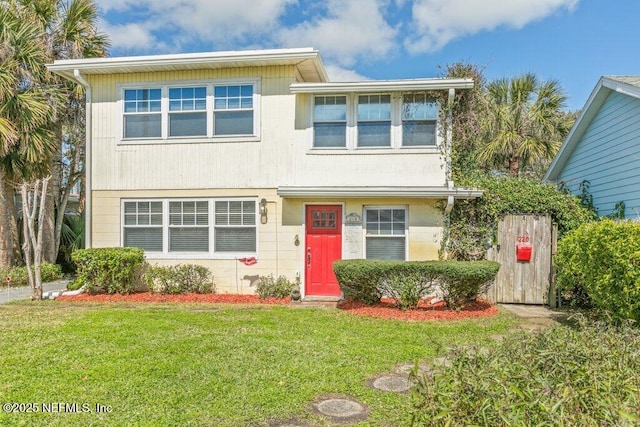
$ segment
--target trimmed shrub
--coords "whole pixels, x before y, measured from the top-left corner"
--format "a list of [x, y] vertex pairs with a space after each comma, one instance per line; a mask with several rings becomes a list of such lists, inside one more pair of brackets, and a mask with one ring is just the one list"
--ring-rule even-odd
[[70, 289], [86, 285], [89, 293], [105, 292], [111, 294], [131, 294], [141, 286], [141, 279], [144, 267], [144, 252], [141, 248], [123, 247], [114, 248], [94, 248], [77, 250], [72, 253], [72, 259], [77, 267], [77, 277]]
[[449, 357], [451, 367], [442, 368], [433, 375], [418, 377], [413, 395], [412, 426], [449, 426], [453, 425], [492, 426], [623, 426], [640, 425], [640, 337], [635, 329], [601, 324], [589, 324], [582, 319], [577, 327], [557, 326], [535, 334], [524, 332], [512, 335], [486, 349], [456, 348]]
[[174, 266], [151, 266], [147, 268], [144, 274], [144, 279], [147, 286], [151, 292], [163, 294], [179, 294], [196, 293], [200, 294], [209, 293], [215, 293], [215, 286], [210, 270], [203, 266], [191, 264], [179, 264]]
[[467, 303], [475, 301], [480, 296], [486, 294], [489, 288], [492, 284], [500, 267], [499, 263], [491, 261], [462, 262], [456, 261], [440, 261], [438, 264], [438, 277], [441, 295], [448, 307], [456, 309], [461, 308]]
[[298, 284], [289, 280], [284, 276], [280, 276], [276, 279], [272, 274], [268, 276], [261, 276], [258, 278], [256, 291], [260, 299], [273, 298], [282, 298], [289, 297], [294, 288], [298, 287]]
[[393, 298], [397, 307], [404, 309], [416, 307], [419, 300], [433, 292], [438, 284], [443, 298], [449, 308], [458, 308], [485, 293], [495, 277], [499, 268], [499, 264], [491, 261], [430, 261], [412, 262], [390, 261], [348, 260], [334, 262], [333, 267], [345, 298], [358, 300], [368, 304], [378, 303], [383, 295]]
[[564, 297], [585, 294], [594, 307], [604, 311], [615, 323], [629, 318], [640, 322], [640, 224], [628, 221], [615, 221], [608, 219], [597, 222], [586, 223], [570, 233], [559, 242], [556, 260], [558, 289]]
[[[11, 281], [10, 285], [15, 287], [22, 286], [28, 286], [29, 284], [26, 266], [13, 266], [15, 267], [4, 268], [0, 268], [0, 276], [4, 284], [6, 284], [5, 277], [11, 277]], [[42, 282], [49, 282], [62, 279], [63, 275], [62, 270], [60, 266], [56, 264], [44, 263], [40, 265]]]
[[396, 307], [404, 310], [418, 307], [419, 300], [433, 293], [435, 286], [434, 280], [437, 278], [437, 273], [431, 264], [411, 262], [387, 262], [382, 264], [382, 270], [379, 277], [378, 286], [383, 295], [393, 298]]
[[355, 260], [341, 260], [333, 262], [333, 270], [339, 283], [342, 292], [345, 299], [350, 299], [364, 302], [365, 304], [372, 305], [380, 302], [383, 294], [379, 286], [379, 279], [384, 268], [385, 262], [381, 261]]

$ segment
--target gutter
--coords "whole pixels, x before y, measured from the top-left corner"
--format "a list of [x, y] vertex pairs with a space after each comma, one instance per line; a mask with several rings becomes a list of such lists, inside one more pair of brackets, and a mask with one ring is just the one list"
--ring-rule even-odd
[[[446, 137], [445, 146], [446, 182], [447, 186], [450, 191], [454, 189], [454, 183], [452, 179], [452, 134], [453, 130], [452, 117], [453, 112], [452, 111], [453, 105], [455, 98], [455, 88], [449, 88], [447, 106]], [[454, 205], [454, 197], [450, 194], [447, 198], [447, 204], [445, 208], [445, 214], [449, 214], [452, 210]]]
[[90, 85], [80, 72], [79, 69], [74, 69], [73, 73], [75, 80], [85, 88], [85, 112], [86, 116], [85, 121], [85, 186], [85, 248], [92, 248], [92, 243], [91, 239], [92, 233], [92, 172], [91, 166], [92, 162], [92, 151], [91, 147], [92, 123], [91, 105], [92, 93]]

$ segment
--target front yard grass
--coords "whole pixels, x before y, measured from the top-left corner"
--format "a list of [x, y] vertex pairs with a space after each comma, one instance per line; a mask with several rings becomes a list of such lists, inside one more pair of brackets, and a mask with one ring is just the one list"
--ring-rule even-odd
[[[411, 396], [377, 391], [366, 386], [366, 380], [399, 364], [432, 358], [454, 345], [491, 345], [490, 335], [503, 334], [517, 322], [512, 316], [504, 313], [494, 318], [441, 322], [404, 322], [358, 317], [338, 310], [276, 306], [148, 305], [141, 304], [105, 305], [44, 302], [0, 305], [0, 403], [37, 404], [40, 413], [0, 413], [0, 425], [163, 425], [224, 426], [267, 425], [275, 420], [294, 419], [316, 425], [329, 425], [328, 421], [308, 412], [308, 405], [316, 396], [329, 393], [348, 394], [369, 406], [371, 415], [362, 425], [407, 425], [410, 419]], [[77, 403], [79, 408], [90, 408], [91, 413], [42, 413], [43, 403]], [[111, 406], [110, 412], [96, 413], [96, 404]]]

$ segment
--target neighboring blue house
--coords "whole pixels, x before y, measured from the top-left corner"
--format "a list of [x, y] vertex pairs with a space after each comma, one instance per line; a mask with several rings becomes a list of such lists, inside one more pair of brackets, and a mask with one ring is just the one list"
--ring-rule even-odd
[[613, 213], [617, 203], [624, 202], [626, 218], [640, 218], [640, 76], [603, 76], [592, 92], [575, 124], [550, 166], [544, 178], [545, 182], [563, 183], [574, 194], [581, 194], [580, 184], [589, 181], [589, 191], [599, 215], [605, 216]]

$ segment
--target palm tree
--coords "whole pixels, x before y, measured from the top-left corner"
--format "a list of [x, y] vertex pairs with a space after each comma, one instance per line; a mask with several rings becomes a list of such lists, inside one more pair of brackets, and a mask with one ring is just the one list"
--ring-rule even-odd
[[0, 265], [5, 266], [11, 265], [20, 257], [18, 231], [14, 201], [14, 186], [15, 182], [32, 174], [40, 173], [47, 164], [42, 160], [49, 158], [52, 148], [52, 140], [49, 128], [53, 114], [51, 94], [38, 84], [45, 74], [45, 52], [40, 43], [44, 35], [30, 16], [11, 3], [3, 2], [0, 6], [0, 237]]
[[[70, 191], [82, 175], [80, 154], [84, 152], [84, 92], [81, 86], [69, 82], [51, 74], [47, 74], [41, 82], [58, 95], [58, 102], [54, 104], [56, 115], [56, 120], [52, 127], [55, 138], [55, 150], [49, 158], [50, 168], [53, 178], [50, 182], [49, 195], [45, 217], [44, 260], [55, 263], [60, 245], [62, 225]], [[98, 12], [97, 7], [93, 0], [13, 0], [19, 8], [32, 17], [44, 35], [41, 45], [45, 52], [46, 62], [63, 59], [73, 59], [106, 56], [109, 42], [106, 34], [99, 32], [97, 28]], [[67, 145], [71, 144], [71, 150], [65, 150], [73, 154], [63, 163], [63, 144]]]
[[562, 115], [562, 109], [566, 100], [565, 94], [557, 81], [552, 80], [540, 82], [533, 74], [525, 74], [510, 80], [505, 78], [493, 82], [488, 85], [488, 115], [485, 126], [488, 143], [480, 150], [479, 160], [491, 167], [502, 168], [507, 165], [510, 176], [518, 176], [521, 170], [535, 162], [553, 157], [569, 130]]

